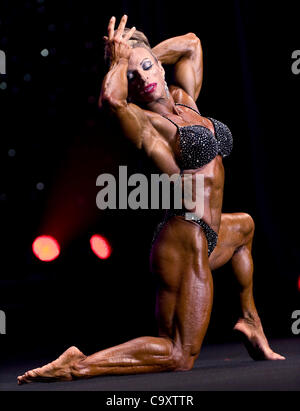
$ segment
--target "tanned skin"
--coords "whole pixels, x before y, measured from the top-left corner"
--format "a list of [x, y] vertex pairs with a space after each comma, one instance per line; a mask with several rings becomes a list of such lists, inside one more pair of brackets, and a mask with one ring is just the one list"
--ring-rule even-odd
[[[212, 271], [230, 262], [239, 287], [240, 315], [234, 329], [243, 336], [252, 359], [279, 360], [286, 359], [272, 350], [267, 341], [253, 299], [253, 262], [251, 253], [254, 230], [254, 222], [250, 215], [244, 213], [222, 214], [224, 175], [222, 157], [218, 156], [200, 169], [183, 171], [194, 176], [200, 173], [205, 175], [205, 209], [203, 218], [218, 234], [218, 244], [209, 258], [206, 238], [200, 226], [179, 216], [172, 217], [164, 227], [153, 246], [150, 257], [151, 270], [159, 281], [156, 312], [159, 329], [158, 337], [144, 336], [87, 356], [76, 347], [71, 347], [56, 360], [42, 367], [27, 372], [18, 378], [19, 384], [35, 381], [58, 381], [112, 374], [131, 374], [167, 371], [178, 371], [191, 370], [199, 353], [210, 319], [213, 297]], [[162, 116], [167, 116], [181, 126], [197, 124], [207, 127], [214, 133], [211, 121], [184, 107], [174, 105], [179, 102], [197, 109], [196, 102], [201, 89], [203, 74], [202, 49], [200, 41], [195, 34], [191, 33], [166, 40], [150, 50], [143, 47], [131, 48], [128, 42], [135, 31], [134, 27], [124, 34], [127, 18], [126, 14], [115, 31], [115, 17], [110, 18], [106, 40], [109, 46], [111, 63], [110, 68], [103, 81], [99, 104], [108, 108], [118, 120], [125, 136], [138, 148], [145, 151], [162, 173], [172, 174], [179, 173], [178, 159], [180, 154], [177, 128]], [[164, 64], [174, 65], [175, 84], [169, 88], [171, 95], [167, 95], [164, 84]], [[152, 93], [145, 93], [145, 87], [155, 82], [157, 86]]]

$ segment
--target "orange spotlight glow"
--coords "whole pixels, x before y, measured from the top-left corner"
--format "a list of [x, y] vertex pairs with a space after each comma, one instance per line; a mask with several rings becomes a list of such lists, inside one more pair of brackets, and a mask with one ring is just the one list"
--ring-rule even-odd
[[51, 261], [55, 259], [59, 256], [60, 252], [60, 248], [58, 243], [53, 237], [44, 235], [36, 238], [33, 243], [32, 248], [33, 252], [36, 257], [42, 261]]
[[99, 235], [93, 235], [90, 239], [90, 244], [91, 248], [96, 255], [101, 259], [107, 259], [111, 254], [111, 248], [109, 242], [103, 237]]

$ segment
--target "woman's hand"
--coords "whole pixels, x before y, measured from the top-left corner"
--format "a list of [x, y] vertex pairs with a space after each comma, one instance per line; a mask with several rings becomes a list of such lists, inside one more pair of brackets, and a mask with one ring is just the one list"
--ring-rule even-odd
[[128, 17], [127, 15], [124, 15], [121, 20], [117, 30], [115, 31], [115, 24], [116, 18], [114, 17], [111, 18], [108, 25], [108, 37], [104, 35], [103, 39], [105, 40], [108, 54], [109, 55], [111, 64], [118, 63], [122, 59], [128, 60], [131, 54], [132, 49], [128, 43], [128, 41], [131, 37], [136, 29], [137, 28], [133, 27], [124, 35], [124, 30]]

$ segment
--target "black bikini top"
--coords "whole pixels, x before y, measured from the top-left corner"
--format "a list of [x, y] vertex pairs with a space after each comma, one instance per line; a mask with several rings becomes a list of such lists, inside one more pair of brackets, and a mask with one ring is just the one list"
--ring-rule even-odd
[[[181, 169], [194, 169], [199, 168], [207, 164], [220, 154], [224, 157], [228, 156], [232, 150], [233, 142], [232, 134], [227, 126], [219, 121], [209, 117], [208, 118], [213, 123], [215, 134], [215, 136], [209, 128], [201, 125], [179, 126], [172, 120], [165, 116], [163, 116], [177, 127], [180, 138], [181, 163], [180, 165]], [[193, 110], [201, 116], [201, 114], [195, 109], [184, 104], [176, 103], [174, 104], [184, 106]]]

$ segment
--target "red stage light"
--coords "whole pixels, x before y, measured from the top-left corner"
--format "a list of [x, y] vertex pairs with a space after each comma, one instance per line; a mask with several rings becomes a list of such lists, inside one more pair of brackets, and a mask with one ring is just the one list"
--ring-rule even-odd
[[37, 258], [41, 260], [42, 261], [51, 261], [55, 259], [59, 256], [60, 252], [60, 248], [58, 243], [53, 237], [44, 235], [36, 238], [33, 243], [32, 248], [33, 252]]
[[300, 293], [300, 275], [298, 278], [298, 290]]
[[90, 240], [90, 244], [91, 248], [96, 255], [101, 259], [107, 259], [111, 254], [111, 248], [109, 242], [103, 237], [99, 235], [93, 235]]

